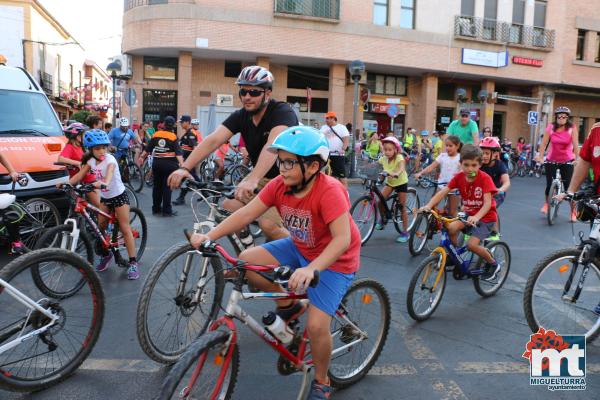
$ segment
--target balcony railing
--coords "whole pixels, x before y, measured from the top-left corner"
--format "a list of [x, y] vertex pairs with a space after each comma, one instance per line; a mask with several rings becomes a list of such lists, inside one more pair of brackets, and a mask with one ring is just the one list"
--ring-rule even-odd
[[542, 28], [511, 23], [469, 16], [455, 16], [455, 22], [454, 33], [455, 37], [470, 38], [477, 40], [494, 41], [501, 43], [513, 44], [536, 48], [553, 49], [555, 44], [555, 31]]
[[340, 0], [274, 0], [274, 13], [283, 14], [296, 16], [300, 16], [329, 19], [334, 20], [339, 20], [340, 10]]
[[53, 76], [49, 74], [44, 72], [40, 72], [40, 80], [42, 88], [47, 95], [49, 96], [53, 95]]

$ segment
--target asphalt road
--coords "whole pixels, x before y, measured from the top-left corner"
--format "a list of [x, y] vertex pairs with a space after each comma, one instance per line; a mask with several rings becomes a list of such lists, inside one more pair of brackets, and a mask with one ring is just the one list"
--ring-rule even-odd
[[[587, 390], [583, 392], [551, 392], [544, 386], [530, 387], [528, 362], [521, 357], [531, 333], [526, 323], [522, 307], [522, 294], [525, 280], [535, 263], [549, 252], [573, 245], [571, 228], [564, 207], [556, 225], [549, 228], [539, 211], [543, 190], [543, 180], [521, 178], [514, 180], [507, 200], [501, 209], [503, 238], [511, 247], [512, 265], [508, 281], [496, 296], [485, 300], [477, 295], [470, 281], [449, 280], [442, 303], [431, 319], [422, 323], [414, 323], [407, 314], [405, 302], [408, 283], [416, 266], [424, 257], [412, 258], [405, 244], [395, 244], [396, 233], [390, 223], [384, 232], [377, 231], [362, 251], [360, 276], [369, 276], [384, 283], [392, 300], [392, 323], [385, 348], [371, 374], [354, 386], [333, 395], [338, 399], [545, 399], [597, 398], [600, 387], [600, 351], [597, 344], [587, 345]], [[142, 279], [134, 282], [126, 280], [125, 272], [113, 266], [102, 275], [107, 301], [103, 332], [91, 356], [76, 374], [60, 385], [43, 392], [30, 395], [14, 394], [0, 391], [0, 399], [63, 399], [110, 400], [153, 398], [167, 370], [147, 358], [139, 347], [135, 332], [135, 315], [139, 291], [148, 269], [159, 255], [170, 245], [183, 239], [181, 228], [190, 226], [193, 219], [189, 207], [179, 207], [180, 216], [167, 219], [150, 215], [150, 191], [144, 189], [140, 201], [150, 226], [148, 247], [141, 264]], [[300, 383], [299, 376], [281, 377], [276, 372], [277, 355], [269, 350], [244, 328], [240, 327], [240, 350], [241, 364], [234, 399], [294, 399]], [[272, 305], [265, 302], [249, 304], [247, 309], [258, 317]], [[355, 198], [363, 188], [353, 185], [350, 197]], [[576, 232], [586, 229], [583, 224], [575, 224]]]

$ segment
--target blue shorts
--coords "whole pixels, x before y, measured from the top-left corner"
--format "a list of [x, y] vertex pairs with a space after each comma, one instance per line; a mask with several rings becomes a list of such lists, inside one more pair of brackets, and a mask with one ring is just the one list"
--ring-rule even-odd
[[[353, 281], [355, 273], [346, 274], [328, 270], [321, 271], [319, 284], [315, 288], [309, 287], [307, 291], [308, 298], [311, 304], [329, 315], [333, 316], [338, 308], [344, 295]], [[290, 237], [262, 244], [261, 247], [268, 251], [278, 262], [281, 265], [288, 266], [293, 269], [301, 268], [307, 266], [310, 262], [303, 257], [298, 250]]]

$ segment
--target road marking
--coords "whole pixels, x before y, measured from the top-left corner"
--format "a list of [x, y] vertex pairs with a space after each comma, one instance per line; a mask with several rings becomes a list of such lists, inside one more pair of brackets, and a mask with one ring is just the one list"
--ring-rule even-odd
[[466, 400], [468, 399], [464, 393], [455, 381], [451, 380], [444, 382], [437, 380], [432, 381], [432, 386], [435, 391], [440, 394], [440, 400]]
[[375, 366], [369, 371], [368, 375], [381, 376], [393, 376], [412, 375], [416, 375], [417, 371], [415, 367], [409, 364], [388, 364], [386, 365]]
[[529, 373], [529, 365], [525, 362], [459, 362], [454, 370], [456, 373], [473, 374], [514, 374]]
[[86, 360], [80, 368], [83, 370], [102, 371], [121, 372], [132, 372], [137, 373], [141, 372], [146, 373], [153, 373], [158, 372], [161, 368], [159, 365], [148, 360], [124, 359], [91, 359]]

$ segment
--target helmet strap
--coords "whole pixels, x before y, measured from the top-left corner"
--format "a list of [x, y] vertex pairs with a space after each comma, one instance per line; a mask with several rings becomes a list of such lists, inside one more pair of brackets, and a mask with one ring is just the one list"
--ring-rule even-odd
[[265, 89], [265, 92], [262, 93], [262, 99], [261, 103], [257, 109], [248, 113], [253, 116], [259, 114], [266, 106], [268, 102], [266, 100], [266, 90], [268, 89]]
[[299, 165], [302, 173], [302, 180], [301, 184], [291, 187], [284, 193], [289, 195], [298, 193], [307, 187], [307, 186], [315, 177], [319, 173], [320, 169], [315, 173], [311, 175], [307, 180], [305, 177], [305, 171], [306, 173], [304, 157], [298, 156]]

